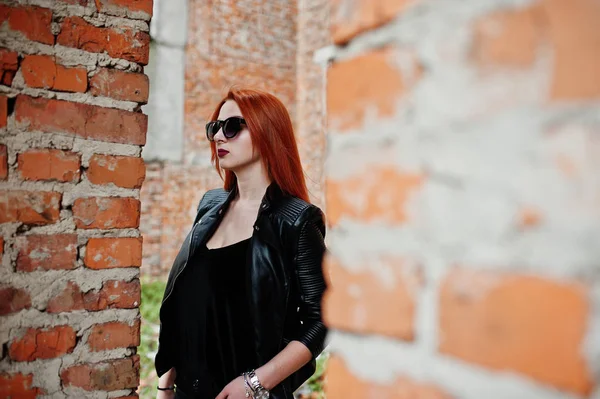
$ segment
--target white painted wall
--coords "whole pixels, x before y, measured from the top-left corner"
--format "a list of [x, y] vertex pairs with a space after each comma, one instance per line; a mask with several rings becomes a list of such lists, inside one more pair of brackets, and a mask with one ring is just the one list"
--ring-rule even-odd
[[185, 48], [187, 37], [187, 17], [188, 13], [187, 0], [154, 0], [154, 14], [150, 26], [150, 32], [152, 39], [149, 63], [145, 70], [150, 80], [150, 94], [148, 104], [141, 108], [149, 116], [147, 139], [142, 155], [146, 161], [164, 161], [181, 162], [183, 151], [184, 91], [185, 63]]

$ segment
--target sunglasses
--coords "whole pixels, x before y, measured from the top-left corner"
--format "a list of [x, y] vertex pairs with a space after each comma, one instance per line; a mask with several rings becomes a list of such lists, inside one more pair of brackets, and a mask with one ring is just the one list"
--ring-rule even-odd
[[222, 127], [224, 136], [228, 139], [230, 139], [234, 137], [243, 129], [242, 125], [246, 125], [245, 121], [242, 117], [230, 117], [224, 120], [219, 120], [208, 122], [206, 125], [206, 134], [209, 141], [214, 141], [214, 137], [220, 129]]

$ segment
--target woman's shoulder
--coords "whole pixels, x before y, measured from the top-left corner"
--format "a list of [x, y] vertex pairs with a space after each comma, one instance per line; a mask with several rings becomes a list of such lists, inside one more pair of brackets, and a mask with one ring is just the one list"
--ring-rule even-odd
[[298, 227], [303, 225], [307, 221], [313, 219], [324, 219], [324, 212], [316, 205], [294, 196], [284, 196], [278, 203], [276, 207], [274, 207], [273, 213], [280, 219], [287, 224]]
[[278, 230], [282, 232], [282, 239], [292, 242], [297, 242], [304, 231], [314, 231], [312, 228], [306, 229], [307, 226], [315, 226], [320, 232], [321, 237], [325, 238], [326, 232], [326, 225], [325, 216], [321, 208], [300, 198], [291, 196], [287, 196], [281, 200], [273, 210], [274, 221], [279, 224]]
[[225, 200], [228, 196], [228, 192], [222, 188], [213, 188], [215, 189], [210, 189], [205, 192], [198, 204], [198, 210], [203, 209], [201, 208], [207, 209]]
[[206, 191], [202, 198], [201, 202], [205, 201], [208, 202], [224, 199], [228, 196], [229, 192], [222, 188], [214, 188]]

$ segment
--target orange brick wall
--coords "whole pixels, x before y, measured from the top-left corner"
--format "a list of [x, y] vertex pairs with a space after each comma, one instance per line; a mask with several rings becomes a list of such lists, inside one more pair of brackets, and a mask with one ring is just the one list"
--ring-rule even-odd
[[32, 2], [16, 1], [0, 6], [0, 235], [1, 276], [0, 291], [0, 333], [2, 348], [0, 363], [0, 398], [67, 397], [134, 397], [139, 381], [139, 357], [136, 352], [140, 337], [140, 289], [139, 272], [142, 256], [142, 238], [139, 231], [140, 209], [140, 189], [145, 177], [145, 166], [140, 156], [146, 137], [147, 117], [138, 110], [148, 99], [148, 80], [142, 69], [148, 60], [149, 35], [152, 1], [71, 0], [38, 3], [46, 6], [23, 5]]
[[600, 111], [600, 23], [600, 3], [595, 0], [512, 2], [496, 0], [467, 2], [331, 0], [331, 36], [337, 46], [328, 48], [327, 95], [328, 154], [326, 160], [325, 194], [329, 228], [326, 267], [330, 285], [324, 303], [325, 318], [333, 331], [330, 339], [332, 354], [327, 380], [328, 398], [387, 399], [395, 398], [528, 399], [597, 398], [600, 393], [600, 283], [598, 241], [600, 234]]
[[319, 62], [316, 52], [331, 44], [331, 36], [329, 32], [329, 0], [298, 0], [296, 74], [296, 117], [295, 130], [310, 197], [313, 202], [325, 210], [324, 191], [324, 166], [326, 150], [326, 127], [325, 100], [326, 66]]

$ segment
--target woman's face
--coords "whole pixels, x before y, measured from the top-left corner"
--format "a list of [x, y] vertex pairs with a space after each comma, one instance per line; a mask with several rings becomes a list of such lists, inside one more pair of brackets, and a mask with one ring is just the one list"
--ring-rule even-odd
[[[214, 139], [219, 160], [220, 167], [224, 169], [233, 171], [240, 170], [251, 164], [259, 161], [260, 157], [257, 151], [254, 150], [249, 132], [246, 125], [242, 125], [242, 130], [234, 137], [228, 140], [223, 133], [222, 128], [215, 134]], [[224, 103], [219, 112], [218, 119], [222, 121], [232, 116], [243, 117], [241, 112], [236, 102], [232, 100], [229, 100]]]

